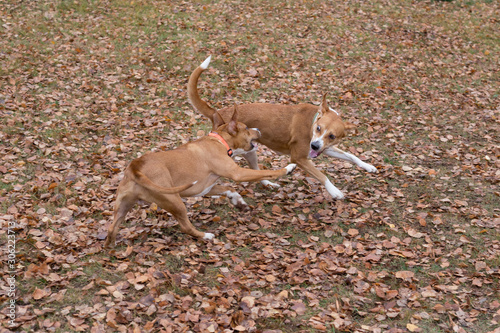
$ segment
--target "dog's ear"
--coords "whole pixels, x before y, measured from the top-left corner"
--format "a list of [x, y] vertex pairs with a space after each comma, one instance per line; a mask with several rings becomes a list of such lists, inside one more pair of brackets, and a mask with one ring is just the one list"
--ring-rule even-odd
[[328, 107], [326, 99], [327, 93], [325, 93], [322, 98], [322, 101], [319, 107], [319, 109], [318, 111], [320, 116], [324, 114], [329, 111], [329, 107]]
[[346, 132], [354, 130], [357, 126], [356, 125], [349, 122], [344, 122], [344, 129]]
[[238, 115], [236, 105], [233, 108], [233, 113], [232, 118], [228, 125], [227, 130], [230, 135], [234, 136], [237, 134], [238, 130], [237, 121], [237, 117]]
[[230, 120], [234, 120], [236, 123], [238, 120], [238, 112], [236, 104], [233, 107], [233, 112], [232, 119]]
[[224, 120], [223, 119], [218, 112], [219, 111], [216, 111], [213, 116], [213, 126], [212, 130], [216, 130], [219, 127], [224, 124]]

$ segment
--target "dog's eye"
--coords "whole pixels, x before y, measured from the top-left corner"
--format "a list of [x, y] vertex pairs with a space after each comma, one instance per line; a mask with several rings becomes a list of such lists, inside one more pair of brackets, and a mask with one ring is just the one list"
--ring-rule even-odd
[[320, 126], [317, 126], [317, 131], [319, 132], [321, 130]]
[[332, 141], [333, 140], [335, 139], [335, 135], [331, 134], [330, 133], [329, 137]]

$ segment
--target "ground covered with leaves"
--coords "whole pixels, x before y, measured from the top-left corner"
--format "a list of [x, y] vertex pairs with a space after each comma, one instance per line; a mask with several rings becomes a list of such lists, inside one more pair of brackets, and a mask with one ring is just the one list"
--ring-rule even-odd
[[[230, 1], [191, 3], [180, 1], [67, 1], [1, 1], [0, 6], [0, 166], [1, 276], [1, 331], [54, 332], [461, 332], [500, 332], [500, 318], [499, 97], [500, 7], [497, 1]], [[190, 72], [209, 55], [213, 55], [212, 67], [201, 76], [200, 91], [214, 108], [247, 102], [318, 103], [326, 91], [331, 105], [358, 126], [357, 132], [345, 139], [340, 146], [379, 168], [375, 175], [336, 159], [320, 158], [314, 161], [347, 196], [343, 201], [332, 200], [321, 185], [300, 170], [279, 180], [280, 189], [269, 189], [257, 184], [232, 184], [251, 205], [251, 211], [239, 212], [224, 198], [187, 198], [189, 217], [199, 229], [217, 234], [214, 241], [199, 241], [179, 232], [177, 222], [154, 205], [137, 205], [120, 231], [115, 249], [102, 249], [111, 218], [115, 191], [128, 162], [147, 151], [169, 149], [206, 134], [211, 126], [187, 102], [186, 85]], [[280, 168], [290, 159], [259, 147], [259, 161], [265, 168]], [[15, 321], [9, 318], [11, 301], [15, 301]], [[16, 257], [8, 256], [14, 237]]]

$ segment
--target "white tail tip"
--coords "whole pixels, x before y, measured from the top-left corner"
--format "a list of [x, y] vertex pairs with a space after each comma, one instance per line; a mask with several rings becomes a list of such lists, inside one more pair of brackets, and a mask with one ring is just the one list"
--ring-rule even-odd
[[203, 69], [207, 69], [209, 65], [211, 60], [211, 56], [209, 56], [199, 67]]

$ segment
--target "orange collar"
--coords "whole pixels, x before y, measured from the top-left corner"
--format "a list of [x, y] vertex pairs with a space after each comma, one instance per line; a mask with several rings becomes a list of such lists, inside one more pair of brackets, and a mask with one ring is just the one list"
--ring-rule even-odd
[[222, 144], [226, 147], [228, 156], [232, 158], [233, 152], [232, 150], [222, 136], [215, 132], [211, 132], [207, 135], [209, 136], [217, 138]]

